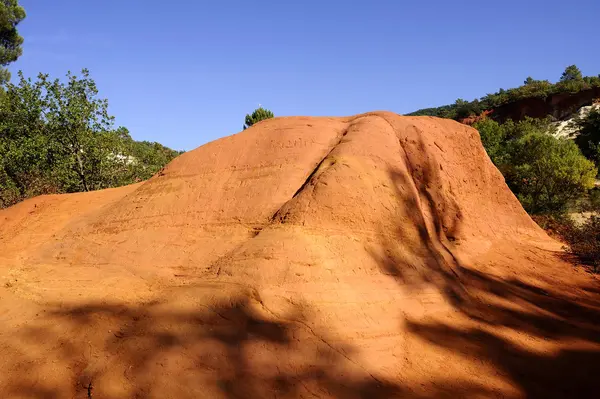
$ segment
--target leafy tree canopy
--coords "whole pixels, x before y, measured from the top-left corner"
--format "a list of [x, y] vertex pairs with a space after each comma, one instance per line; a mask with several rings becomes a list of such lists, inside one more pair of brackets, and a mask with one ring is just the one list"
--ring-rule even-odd
[[273, 112], [262, 107], [258, 107], [252, 114], [247, 114], [245, 118], [244, 130], [248, 128], [258, 122], [262, 120], [273, 118], [274, 116]]
[[532, 213], [553, 212], [563, 211], [568, 204], [593, 187], [597, 170], [592, 162], [583, 157], [578, 147], [573, 141], [565, 139], [558, 139], [550, 135], [542, 133], [530, 133], [512, 142], [510, 152], [510, 166], [504, 168], [504, 174], [508, 184], [518, 197], [526, 210]]
[[586, 159], [573, 141], [555, 138], [552, 134], [554, 129], [550, 119], [540, 119], [527, 118], [516, 123], [510, 120], [503, 124], [486, 118], [473, 124], [479, 130], [482, 142], [489, 156], [503, 174], [508, 185], [529, 213], [561, 212], [574, 200], [593, 187], [597, 170], [592, 162]]
[[589, 159], [596, 163], [596, 165], [600, 165], [600, 109], [596, 108], [591, 110], [587, 116], [583, 118], [578, 118], [574, 120], [574, 125], [578, 130], [578, 134], [575, 141], [580, 148], [583, 154]]
[[10, 79], [10, 74], [5, 67], [10, 63], [16, 61], [21, 56], [23, 39], [18, 33], [16, 27], [25, 17], [25, 10], [19, 5], [17, 0], [0, 0], [0, 64], [3, 68], [0, 68], [0, 85]]
[[569, 65], [565, 70], [562, 75], [560, 79], [561, 82], [572, 81], [578, 81], [583, 80], [583, 77], [582, 73], [579, 68], [575, 65]]
[[493, 109], [502, 105], [520, 100], [526, 98], [544, 98], [557, 93], [574, 93], [596, 87], [600, 87], [600, 76], [593, 76], [583, 77], [581, 71], [574, 65], [570, 65], [563, 73], [560, 79], [557, 83], [553, 84], [547, 80], [536, 80], [531, 77], [527, 78], [522, 86], [506, 90], [502, 89], [495, 93], [489, 94], [481, 98], [470, 102], [460, 99], [453, 104], [434, 108], [421, 109], [410, 114], [415, 116], [419, 115], [436, 116], [445, 118], [460, 119], [479, 114], [485, 110]]
[[107, 112], [108, 100], [99, 98], [97, 87], [87, 70], [83, 70], [81, 76], [67, 74], [66, 82], [50, 79], [48, 75], [40, 74], [37, 80], [26, 79], [20, 72], [18, 84], [7, 83], [5, 94], [0, 97], [0, 208], [9, 206], [27, 197], [48, 193], [61, 193], [93, 190], [124, 185], [149, 178], [179, 153], [155, 143], [134, 142], [126, 128], [113, 129], [113, 117]]

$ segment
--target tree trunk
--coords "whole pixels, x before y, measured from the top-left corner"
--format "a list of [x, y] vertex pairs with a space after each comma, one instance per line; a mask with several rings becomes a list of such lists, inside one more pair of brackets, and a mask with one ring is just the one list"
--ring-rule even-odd
[[76, 152], [76, 157], [78, 162], [79, 170], [78, 168], [78, 173], [82, 182], [85, 192], [89, 191], [86, 180], [84, 172], [83, 163], [79, 152]]

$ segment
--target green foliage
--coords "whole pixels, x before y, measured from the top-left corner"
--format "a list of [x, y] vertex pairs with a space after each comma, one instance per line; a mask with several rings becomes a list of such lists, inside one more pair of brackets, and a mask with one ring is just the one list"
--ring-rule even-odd
[[552, 123], [552, 117], [542, 118], [537, 118], [525, 117], [524, 119], [516, 123], [511, 120], [507, 121], [502, 125], [505, 131], [505, 135], [507, 139], [512, 140], [517, 139], [532, 133], [538, 133], [553, 134], [556, 132], [556, 128]]
[[479, 115], [482, 111], [493, 109], [502, 105], [510, 103], [527, 98], [546, 98], [551, 95], [559, 93], [574, 93], [596, 87], [600, 87], [600, 76], [583, 77], [581, 71], [574, 65], [570, 65], [563, 73], [558, 83], [553, 84], [547, 80], [536, 80], [531, 77], [527, 78], [522, 86], [506, 90], [502, 89], [495, 93], [489, 94], [479, 99], [469, 102], [459, 99], [453, 104], [434, 108], [421, 109], [407, 115], [415, 116], [424, 115], [455, 119], [461, 119], [473, 115]]
[[600, 265], [600, 216], [593, 215], [578, 226], [568, 215], [534, 215], [533, 218], [537, 224], [552, 236], [567, 244], [564, 249], [576, 258], [581, 263], [592, 267], [594, 272], [598, 272]]
[[576, 81], [580, 81], [584, 79], [582, 73], [579, 68], [575, 65], [569, 65], [565, 70], [562, 75], [560, 79], [560, 82]]
[[532, 215], [532, 219], [551, 236], [561, 241], [566, 241], [566, 237], [571, 229], [575, 228], [575, 225], [572, 219], [566, 214], [542, 214]]
[[509, 186], [517, 196], [527, 211], [531, 213], [558, 212], [564, 211], [568, 203], [576, 199], [594, 186], [594, 181], [597, 171], [593, 163], [583, 157], [575, 143], [569, 140], [556, 138], [548, 134], [536, 132], [527, 134], [508, 143], [507, 147], [508, 161], [501, 168]]
[[506, 121], [503, 125], [489, 118], [485, 118], [477, 122], [473, 125], [479, 132], [483, 145], [494, 164], [500, 166], [510, 161], [509, 145], [512, 141], [533, 133], [539, 133], [550, 134], [554, 133], [556, 128], [552, 125], [551, 118], [539, 119], [525, 117], [524, 119], [516, 123], [511, 120]]
[[564, 239], [568, 244], [567, 251], [577, 257], [582, 263], [593, 267], [594, 272], [597, 272], [600, 265], [600, 216], [596, 215], [592, 215], [582, 226], [574, 226], [564, 230], [562, 235]]
[[25, 17], [25, 10], [19, 5], [17, 0], [0, 0], [0, 66], [0, 84], [7, 82], [10, 78], [10, 74], [5, 67], [10, 63], [16, 61], [21, 56], [23, 39], [18, 33], [16, 27]]
[[450, 105], [445, 105], [440, 107], [428, 108], [419, 110], [407, 115], [411, 116], [433, 116], [451, 119], [454, 119], [456, 113], [454, 104]]
[[0, 98], [0, 207], [9, 206], [22, 199], [39, 194], [87, 191], [123, 185], [148, 178], [178, 154], [174, 151], [155, 143], [138, 143], [132, 140], [127, 130], [123, 128], [112, 130], [113, 118], [107, 113], [108, 102], [97, 97], [98, 91], [87, 70], [83, 70], [81, 78], [68, 73], [66, 83], [49, 79], [48, 75], [40, 74], [36, 80], [27, 79], [19, 72], [19, 84], [6, 84], [6, 92]]
[[248, 128], [258, 122], [262, 120], [273, 118], [275, 114], [269, 110], [259, 107], [251, 114], [247, 114], [245, 118], [245, 123], [243, 127], [244, 130]]
[[571, 141], [556, 138], [551, 135], [553, 129], [550, 119], [540, 119], [527, 118], [517, 123], [510, 120], [503, 124], [486, 118], [473, 124], [479, 131], [483, 145], [491, 159], [498, 167], [503, 174], [507, 183], [529, 213], [562, 212], [568, 204], [593, 187], [595, 175], [597, 171], [592, 162], [583, 157], [576, 144]]
[[476, 122], [473, 126], [479, 131], [482, 143], [487, 153], [494, 164], [499, 165], [503, 163], [504, 153], [504, 144], [506, 137], [505, 128], [497, 122], [488, 118], [483, 119], [483, 120]]
[[586, 117], [582, 118], [576, 118], [573, 122], [578, 131], [578, 134], [575, 139], [576, 144], [578, 145], [584, 155], [589, 159], [593, 161], [596, 165], [600, 165], [600, 109], [592, 109]]
[[484, 110], [478, 100], [475, 100], [471, 102], [466, 101], [461, 99], [457, 99], [455, 103], [455, 112], [454, 119], [461, 119], [480, 114]]
[[178, 152], [166, 147], [159, 143], [146, 141], [135, 141], [130, 138], [125, 140], [126, 148], [122, 153], [128, 153], [135, 161], [132, 167], [132, 174], [128, 181], [140, 181], [148, 179], [157, 173], [168, 163], [174, 158], [182, 153], [182, 151]]

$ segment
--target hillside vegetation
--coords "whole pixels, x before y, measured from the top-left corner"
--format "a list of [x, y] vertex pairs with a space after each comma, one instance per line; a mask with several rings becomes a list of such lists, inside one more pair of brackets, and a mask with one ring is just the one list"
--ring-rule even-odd
[[113, 117], [107, 112], [108, 100], [98, 98], [98, 91], [87, 70], [83, 70], [80, 77], [68, 73], [66, 84], [57, 79], [51, 80], [48, 75], [40, 74], [37, 80], [26, 79], [20, 72], [18, 84], [8, 83], [0, 99], [0, 207], [6, 207], [26, 198], [42, 194], [80, 192], [120, 186], [148, 179], [179, 153], [158, 143], [134, 141], [125, 127], [113, 128]]
[[484, 111], [493, 109], [507, 104], [526, 99], [537, 98], [544, 99], [552, 95], [561, 93], [572, 94], [596, 88], [600, 88], [600, 75], [596, 76], [583, 76], [580, 70], [574, 64], [565, 69], [558, 82], [552, 83], [547, 80], [536, 80], [531, 77], [527, 78], [522, 86], [505, 90], [501, 88], [495, 93], [486, 95], [478, 99], [472, 101], [468, 101], [459, 98], [452, 104], [431, 108], [421, 109], [409, 114], [411, 116], [435, 116], [445, 118], [449, 118], [457, 120], [480, 114]]
[[[453, 119], [471, 124], [479, 131], [482, 142], [490, 158], [502, 173], [508, 185], [526, 210], [544, 226], [563, 239], [567, 246], [567, 250], [597, 271], [600, 263], [600, 194], [595, 182], [600, 164], [600, 111], [593, 107], [590, 112], [583, 116], [576, 114], [578, 106], [591, 105], [600, 85], [600, 77], [585, 77], [574, 64], [565, 69], [559, 81], [553, 84], [546, 80], [535, 80], [529, 76], [521, 87], [496, 92], [470, 102], [458, 98], [454, 104], [419, 110], [409, 115], [426, 115]], [[557, 115], [567, 116], [572, 121], [567, 124], [572, 134], [570, 139], [555, 136]], [[592, 216], [579, 225], [575, 224], [568, 214], [591, 211]], [[548, 101], [550, 96], [561, 96], [558, 101]], [[509, 115], [516, 115], [518, 120], [512, 120]]]
[[120, 186], [148, 179], [180, 153], [158, 143], [134, 141], [125, 127], [113, 128], [114, 118], [107, 113], [108, 101], [98, 97], [98, 90], [88, 71], [84, 69], [79, 77], [68, 72], [65, 82], [40, 73], [36, 81], [25, 78], [21, 72], [17, 83], [10, 83], [11, 74], [5, 67], [21, 57], [23, 40], [16, 27], [25, 17], [25, 11], [16, 0], [5, 0], [0, 2], [0, 208], [8, 207], [26, 198], [42, 194], [80, 192]]
[[565, 69], [557, 83], [535, 80], [530, 77], [526, 79], [523, 86], [490, 94], [470, 102], [459, 99], [454, 104], [416, 111], [410, 115], [427, 115], [461, 120], [472, 125], [479, 130], [482, 142], [490, 158], [503, 174], [508, 184], [527, 211], [533, 214], [563, 214], [570, 209], [594, 187], [594, 180], [598, 172], [597, 166], [600, 162], [600, 112], [593, 110], [583, 118], [575, 118], [571, 124], [575, 140], [555, 137], [554, 117], [549, 114], [541, 118], [532, 118], [526, 114], [519, 120], [499, 118], [495, 108], [514, 102], [525, 101], [557, 94], [577, 96], [582, 91], [600, 87], [600, 77], [585, 77], [574, 64]]

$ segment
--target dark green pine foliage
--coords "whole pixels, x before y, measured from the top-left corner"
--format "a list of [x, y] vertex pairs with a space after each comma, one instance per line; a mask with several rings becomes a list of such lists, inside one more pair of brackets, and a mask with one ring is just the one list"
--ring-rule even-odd
[[5, 67], [10, 63], [14, 62], [22, 55], [22, 49], [23, 39], [19, 34], [16, 28], [19, 23], [25, 18], [25, 10], [19, 5], [17, 0], [0, 0], [0, 66], [0, 84], [7, 82], [10, 78], [10, 73]]
[[274, 116], [273, 112], [262, 107], [258, 107], [252, 114], [247, 114], [245, 118], [245, 123], [243, 127], [244, 130], [248, 128], [258, 122], [262, 120], [273, 118]]

